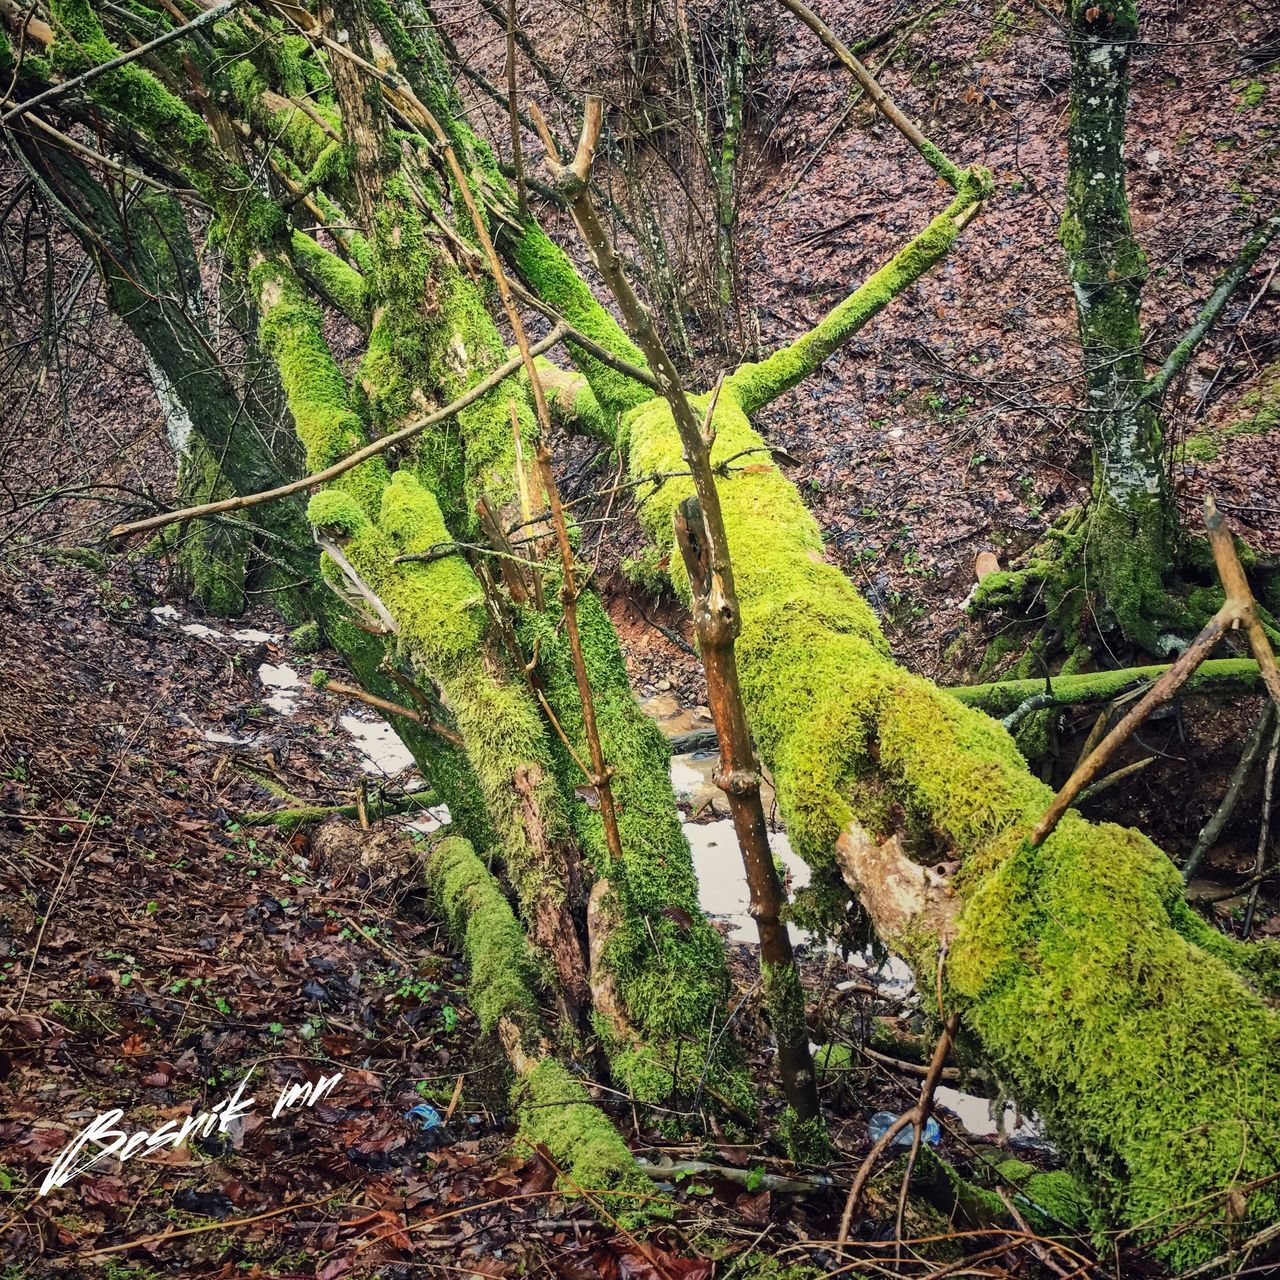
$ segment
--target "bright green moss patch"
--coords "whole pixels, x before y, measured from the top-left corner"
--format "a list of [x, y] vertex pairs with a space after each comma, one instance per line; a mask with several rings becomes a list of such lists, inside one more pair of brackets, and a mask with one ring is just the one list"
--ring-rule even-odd
[[618, 1133], [592, 1101], [583, 1085], [553, 1058], [544, 1058], [527, 1078], [516, 1081], [512, 1091], [513, 1108], [519, 1118], [522, 1136], [531, 1144], [545, 1146], [562, 1172], [559, 1185], [570, 1192], [581, 1192], [603, 1204], [610, 1215], [623, 1227], [632, 1228], [670, 1214], [670, 1205], [637, 1166], [634, 1158]]
[[[285, 260], [276, 258], [260, 261], [250, 272], [250, 286], [261, 306], [259, 337], [264, 349], [276, 363], [299, 440], [305, 448], [308, 471], [318, 471], [340, 460], [365, 442], [364, 424], [350, 406], [347, 384], [324, 338], [320, 310], [306, 298], [299, 280]], [[352, 495], [366, 513], [376, 511], [389, 476], [384, 461], [375, 457], [346, 473], [336, 482], [343, 492]]]
[[[1053, 690], [1067, 706], [1076, 698], [1082, 703], [1105, 701], [1145, 682], [1157, 680], [1168, 669], [1168, 665], [1150, 665], [1126, 670], [1093, 672], [1052, 679]], [[948, 688], [946, 692], [967, 705], [979, 708], [992, 716], [1001, 717], [1013, 712], [1029, 698], [1044, 692], [1044, 679], [1038, 678]], [[1184, 692], [1247, 693], [1258, 685], [1258, 667], [1252, 659], [1233, 658], [1229, 659], [1212, 659], [1202, 664], [1184, 687]]]
[[[504, 229], [504, 242], [522, 279], [543, 300], [582, 333], [626, 361], [642, 368], [648, 368], [643, 355], [608, 309], [597, 300], [563, 250], [531, 219], [520, 236], [510, 235]], [[580, 347], [568, 345], [575, 364], [587, 378], [597, 404], [614, 420], [626, 411], [639, 407], [653, 395], [650, 389], [605, 364]]]
[[[1008, 837], [985, 850], [963, 872], [965, 908], [947, 963], [949, 986], [964, 1002], [966, 1025], [980, 1037], [984, 1054], [1022, 1098], [1033, 1099], [1059, 1144], [1075, 1155], [1107, 1217], [1142, 1224], [1156, 1237], [1181, 1220], [1187, 1204], [1207, 1205], [1202, 1228], [1165, 1247], [1171, 1259], [1183, 1264], [1226, 1246], [1226, 1193], [1274, 1170], [1270, 1153], [1279, 1139], [1280, 1018], [1219, 958], [1183, 935], [1203, 936], [1184, 914], [1181, 877], [1165, 856], [1140, 834], [1109, 825], [1093, 827], [1071, 812], [1039, 851]], [[1280, 1212], [1276, 1189], [1272, 1185], [1247, 1197], [1251, 1222], [1263, 1225]]]
[[1038, 1172], [1033, 1166], [1016, 1159], [1008, 1159], [996, 1165], [997, 1173], [1014, 1184], [1032, 1206], [1053, 1222], [1078, 1231], [1086, 1227], [1091, 1207], [1088, 1198], [1078, 1181], [1065, 1171]]
[[503, 1017], [525, 1032], [539, 1024], [540, 1012], [534, 992], [536, 970], [523, 932], [497, 881], [465, 839], [449, 836], [430, 849], [425, 862], [433, 892], [447, 920], [451, 934], [459, 944], [468, 967], [468, 1002], [478, 1017], [483, 1034], [491, 1035]]

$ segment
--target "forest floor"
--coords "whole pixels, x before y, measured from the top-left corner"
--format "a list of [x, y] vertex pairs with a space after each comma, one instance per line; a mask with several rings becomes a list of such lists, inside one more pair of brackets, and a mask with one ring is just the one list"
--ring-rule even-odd
[[[554, 1173], [537, 1153], [511, 1151], [511, 1127], [461, 991], [461, 970], [408, 862], [370, 877], [354, 857], [322, 862], [306, 838], [238, 824], [239, 814], [271, 803], [261, 777], [307, 801], [347, 803], [368, 762], [339, 722], [350, 710], [302, 688], [289, 717], [272, 710], [259, 667], [326, 662], [292, 652], [264, 611], [229, 624], [193, 618], [157, 564], [116, 560], [103, 572], [57, 558], [55, 546], [95, 545], [123, 503], [172, 498], [173, 464], [143, 358], [61, 240], [46, 277], [36, 219], [0, 228], [30, 256], [26, 374], [7, 380], [0, 594], [0, 735], [0, 974], [9, 1016], [0, 1043], [0, 1184], [11, 1202], [0, 1262], [36, 1259], [17, 1275], [337, 1276], [382, 1268], [382, 1274], [692, 1277], [733, 1275], [733, 1251], [755, 1241], [784, 1260], [836, 1266], [829, 1242], [873, 1112], [910, 1106], [919, 1076], [864, 1054], [824, 1086], [842, 1156], [830, 1169], [838, 1189], [799, 1199], [711, 1176], [682, 1184], [680, 1229], [642, 1248], [551, 1192]], [[878, 608], [898, 658], [945, 683], [966, 680], [963, 658], [992, 637], [963, 613], [977, 551], [1015, 556], [1087, 490], [1087, 452], [1071, 418], [1078, 394], [1071, 303], [1055, 233], [1062, 195], [1066, 54], [1057, 31], [1036, 8], [956, 4], [871, 56], [892, 91], [960, 161], [990, 165], [999, 189], [953, 255], [804, 386], [761, 415], [766, 434], [798, 460], [792, 471], [839, 562]], [[912, 155], [855, 105], [816, 41], [765, 14], [774, 65], [757, 97], [739, 197], [743, 332], [770, 346], [802, 332], [942, 205], [942, 192]], [[1186, 325], [1274, 182], [1276, 75], [1240, 57], [1233, 42], [1275, 43], [1275, 21], [1248, 3], [1229, 11], [1145, 4], [1128, 154], [1135, 225], [1153, 266], [1145, 301], [1153, 357]], [[1276, 274], [1264, 262], [1170, 402], [1170, 439], [1216, 431], [1216, 458], [1171, 451], [1169, 466], [1187, 520], [1210, 488], [1238, 528], [1262, 551], [1280, 551], [1273, 443], [1219, 432], [1280, 344]], [[1134, 743], [1159, 762], [1093, 803], [1096, 814], [1143, 827], [1173, 853], [1183, 852], [1218, 801], [1255, 703], [1224, 710], [1188, 699]], [[229, 1097], [251, 1063], [261, 1108], [224, 1139], [90, 1173], [44, 1200], [30, 1196], [51, 1158], [100, 1111], [122, 1107], [131, 1132]], [[704, 696], [696, 663], [653, 624], [690, 639], [673, 601], [634, 588], [620, 570], [638, 535], [625, 508], [601, 548], [600, 575], [641, 698], [671, 698], [695, 724]], [[819, 1036], [860, 1046], [879, 1017], [912, 1026], [910, 1005], [823, 954], [804, 954]], [[550, 6], [531, 19], [540, 48], [579, 90], [609, 61], [575, 9]], [[1209, 868], [1217, 884], [1237, 883], [1254, 856], [1257, 792], [1247, 795]], [[344, 1074], [332, 1096], [275, 1120], [265, 1118], [282, 1086], [315, 1075], [322, 1061]], [[463, 46], [499, 67], [500, 45], [471, 4], [438, 6]], [[1003, 1146], [944, 1115], [943, 1153], [967, 1171]], [[885, 5], [831, 0], [822, 15], [845, 35], [884, 27]], [[729, 1168], [789, 1172], [775, 1154], [710, 1136]], [[861, 1234], [867, 1250], [892, 1227], [893, 1169]], [[748, 1002], [742, 1028], [765, 1096], [768, 1040]], [[38, 341], [47, 278], [66, 322], [55, 342]], [[690, 1151], [631, 1126], [615, 1117], [649, 1155]], [[754, 986], [751, 949], [732, 947], [737, 991]], [[1071, 722], [1058, 747], [1068, 764], [1094, 714]], [[449, 1116], [441, 1131], [406, 1114], [422, 1102]], [[699, 361], [707, 381], [729, 357], [706, 342]], [[1233, 928], [1240, 901], [1213, 904], [1222, 927]], [[165, 1234], [133, 1253], [94, 1252]], [[565, 496], [600, 482], [605, 460]], [[1124, 1254], [1124, 1275], [1143, 1275], [1144, 1261]], [[39, 940], [32, 972], [15, 957]], [[477, 110], [500, 138], [496, 107]]]

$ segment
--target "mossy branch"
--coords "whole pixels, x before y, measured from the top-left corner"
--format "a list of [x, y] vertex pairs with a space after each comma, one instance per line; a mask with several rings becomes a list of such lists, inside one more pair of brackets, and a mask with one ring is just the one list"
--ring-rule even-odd
[[1254, 264], [1280, 229], [1280, 209], [1265, 219], [1244, 245], [1233, 262], [1220, 277], [1201, 311], [1184, 337], [1177, 343], [1160, 368], [1148, 381], [1143, 391], [1143, 399], [1154, 405], [1159, 405], [1173, 380], [1186, 366], [1192, 355], [1211, 328]]
[[[340, 806], [305, 806], [273, 810], [247, 812], [238, 819], [243, 826], [273, 825], [288, 833], [302, 826], [336, 817], [350, 818], [359, 816], [360, 805], [354, 803]], [[371, 820], [417, 811], [425, 811], [441, 803], [432, 791], [407, 794], [399, 797], [373, 795], [365, 801], [365, 812]]]
[[[1024, 1104], [1039, 1109], [1052, 1136], [1082, 1170], [1120, 1169], [1125, 1176], [1091, 1181], [1100, 1214], [1132, 1224], [1148, 1240], [1165, 1234], [1192, 1201], [1206, 1206], [1199, 1225], [1161, 1246], [1175, 1262], [1192, 1262], [1214, 1253], [1240, 1193], [1251, 1221], [1268, 1222], [1280, 1209], [1262, 1144], [1280, 1142], [1272, 1101], [1280, 1074], [1280, 1020], [1259, 993], [1277, 986], [1278, 949], [1228, 940], [1186, 907], [1178, 868], [1142, 834], [1068, 814], [1040, 850], [1029, 849], [1025, 837], [1053, 798], [1050, 789], [1031, 775], [1010, 736], [996, 723], [893, 663], [873, 614], [837, 569], [823, 562], [818, 527], [786, 476], [771, 470], [730, 475], [718, 484], [742, 613], [738, 660], [757, 748], [771, 771], [793, 848], [813, 866], [816, 883], [848, 865], [865, 870], [862, 901], [883, 933], [933, 982], [941, 944], [948, 943], [942, 983], [948, 1008], [960, 1011], [984, 1057]], [[626, 419], [633, 476], [673, 469], [681, 460], [680, 437], [665, 402], [656, 400]], [[641, 520], [664, 552], [672, 550], [674, 513], [692, 486], [675, 478], [640, 503]], [[715, 411], [717, 456], [761, 444], [727, 383]], [[687, 599], [689, 590], [678, 557], [671, 557], [672, 582]]]
[[[1022, 679], [967, 686], [952, 686], [943, 690], [964, 704], [978, 708], [995, 717], [1003, 717], [1017, 711], [1030, 700], [1044, 698], [1035, 709], [1079, 705], [1109, 701], [1157, 680], [1167, 672], [1172, 663], [1146, 666], [1043, 679]], [[1210, 659], [1203, 663], [1183, 686], [1184, 694], [1242, 692], [1254, 689], [1259, 679], [1258, 663], [1249, 659]]]
[[582, 1083], [550, 1054], [534, 987], [536, 969], [522, 930], [499, 885], [466, 840], [452, 836], [435, 844], [426, 855], [427, 879], [468, 966], [468, 1002], [477, 1015], [482, 1033], [500, 1042], [515, 1073], [511, 1096], [523, 1136], [535, 1146], [544, 1145], [565, 1176], [566, 1190], [605, 1194], [613, 1216], [629, 1227], [664, 1215], [668, 1202], [656, 1196], [623, 1140], [591, 1099]]
[[990, 176], [978, 168], [967, 170], [954, 200], [930, 224], [808, 332], [761, 361], [742, 364], [727, 381], [744, 413], [752, 414], [806, 378], [906, 288], [922, 276], [948, 253], [990, 189]]

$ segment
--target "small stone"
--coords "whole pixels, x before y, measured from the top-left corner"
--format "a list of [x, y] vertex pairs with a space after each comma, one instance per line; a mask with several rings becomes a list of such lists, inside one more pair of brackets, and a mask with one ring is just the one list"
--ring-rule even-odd
[[694, 717], [698, 720], [711, 722], [712, 718], [710, 711], [706, 706], [699, 705], [694, 708]]
[[658, 681], [656, 686], [659, 691], [667, 691], [672, 688], [672, 684], [670, 680], [666, 679], [662, 679]]

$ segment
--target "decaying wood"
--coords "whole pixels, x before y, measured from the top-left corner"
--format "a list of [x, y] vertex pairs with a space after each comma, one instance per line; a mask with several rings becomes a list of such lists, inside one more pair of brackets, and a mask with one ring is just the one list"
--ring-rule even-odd
[[960, 903], [950, 890], [949, 877], [954, 869], [949, 863], [927, 867], [906, 856], [896, 835], [880, 842], [856, 821], [850, 821], [836, 840], [835, 853], [842, 878], [876, 923], [877, 930], [885, 937], [906, 936], [911, 930], [922, 927], [944, 942], [954, 934]]

